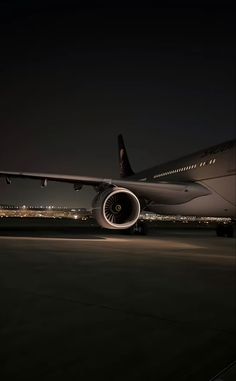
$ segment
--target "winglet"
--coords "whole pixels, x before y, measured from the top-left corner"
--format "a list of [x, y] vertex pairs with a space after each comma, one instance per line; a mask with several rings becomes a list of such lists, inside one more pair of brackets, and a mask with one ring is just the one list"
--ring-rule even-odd
[[118, 141], [119, 159], [120, 173], [120, 177], [123, 178], [128, 177], [134, 174], [134, 173], [130, 165], [130, 164], [125, 146], [122, 134], [118, 135]]

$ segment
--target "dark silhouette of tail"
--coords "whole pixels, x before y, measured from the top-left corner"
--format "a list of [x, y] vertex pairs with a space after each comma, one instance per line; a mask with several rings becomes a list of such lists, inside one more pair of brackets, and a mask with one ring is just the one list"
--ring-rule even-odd
[[121, 178], [125, 178], [130, 176], [134, 174], [134, 173], [130, 165], [130, 164], [127, 153], [122, 135], [120, 135], [122, 134], [118, 135], [118, 146], [119, 160], [120, 172], [120, 176]]

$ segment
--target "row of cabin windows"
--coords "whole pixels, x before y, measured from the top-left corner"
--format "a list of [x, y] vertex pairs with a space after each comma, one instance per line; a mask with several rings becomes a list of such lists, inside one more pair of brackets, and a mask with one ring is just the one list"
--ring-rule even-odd
[[[193, 164], [188, 166], [176, 169], [159, 174], [153, 176], [155, 177], [152, 178], [156, 178], [169, 175], [172, 174], [181, 172], [197, 168], [197, 164]], [[208, 164], [211, 165], [215, 163], [216, 161], [216, 159], [212, 159], [208, 162], [204, 161], [199, 164], [199, 167], [202, 167]]]

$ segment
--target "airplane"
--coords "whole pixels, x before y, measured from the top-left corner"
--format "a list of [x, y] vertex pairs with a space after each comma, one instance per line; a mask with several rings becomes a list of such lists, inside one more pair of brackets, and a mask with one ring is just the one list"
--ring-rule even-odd
[[[230, 217], [233, 223], [236, 217], [236, 140], [228, 141], [193, 153], [180, 158], [136, 173], [132, 170], [122, 135], [120, 133], [118, 140], [120, 175], [119, 179], [39, 173], [0, 171], [0, 177], [4, 177], [8, 185], [12, 178], [20, 178], [37, 179], [41, 181], [41, 186], [45, 187], [49, 181], [69, 183], [73, 184], [74, 190], [78, 191], [84, 186], [93, 186], [97, 194], [93, 200], [92, 205], [93, 214], [99, 225], [104, 228], [131, 231], [135, 228], [142, 235], [146, 231], [138, 220], [142, 209], [165, 215], [174, 215], [224, 217]], [[222, 235], [233, 236], [232, 224], [225, 226], [219, 225], [216, 235]]]

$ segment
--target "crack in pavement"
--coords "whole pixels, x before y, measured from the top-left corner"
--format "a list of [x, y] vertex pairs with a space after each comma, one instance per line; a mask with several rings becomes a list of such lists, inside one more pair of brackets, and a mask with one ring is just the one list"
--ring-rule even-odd
[[112, 306], [106, 304], [102, 304], [91, 302], [86, 302], [77, 298], [58, 296], [50, 294], [41, 293], [34, 291], [24, 290], [20, 290], [15, 288], [7, 287], [7, 290], [15, 291], [19, 293], [23, 293], [29, 295], [37, 296], [37, 297], [49, 299], [66, 302], [70, 303], [77, 304], [87, 307], [94, 307], [102, 309], [121, 313], [129, 315], [140, 318], [147, 318], [158, 321], [162, 321], [163, 323], [175, 325], [183, 326], [188, 328], [203, 329], [210, 331], [224, 333], [228, 335], [236, 334], [236, 330], [228, 330], [223, 328], [211, 327], [207, 326], [203, 323], [196, 322], [190, 321], [183, 321], [162, 316], [150, 313], [145, 313], [121, 308]]

